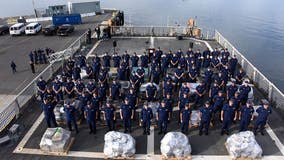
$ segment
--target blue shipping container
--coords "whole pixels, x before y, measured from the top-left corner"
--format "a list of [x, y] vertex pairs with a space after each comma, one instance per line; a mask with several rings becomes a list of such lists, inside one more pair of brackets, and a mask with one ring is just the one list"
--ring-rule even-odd
[[80, 24], [82, 23], [82, 19], [80, 14], [70, 14], [66, 15], [56, 15], [52, 16], [52, 20], [54, 25], [70, 24]]

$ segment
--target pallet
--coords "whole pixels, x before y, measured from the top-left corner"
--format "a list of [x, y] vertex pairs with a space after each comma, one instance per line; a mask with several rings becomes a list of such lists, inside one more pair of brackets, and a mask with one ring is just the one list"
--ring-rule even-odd
[[72, 137], [65, 151], [63, 152], [52, 152], [42, 151], [42, 152], [47, 154], [48, 155], [53, 155], [58, 156], [67, 155], [69, 151], [75, 140], [75, 139], [76, 138]]
[[251, 158], [245, 158], [241, 157], [239, 158], [232, 158], [232, 160], [261, 160], [261, 158], [255, 158], [257, 159]]
[[166, 158], [163, 154], [161, 159], [164, 160], [192, 160], [192, 157], [191, 156], [184, 158], [177, 158], [173, 156], [171, 157]]
[[133, 160], [135, 159], [134, 155], [133, 157], [119, 157], [121, 156], [117, 157], [107, 157], [106, 154], [104, 159], [118, 160]]

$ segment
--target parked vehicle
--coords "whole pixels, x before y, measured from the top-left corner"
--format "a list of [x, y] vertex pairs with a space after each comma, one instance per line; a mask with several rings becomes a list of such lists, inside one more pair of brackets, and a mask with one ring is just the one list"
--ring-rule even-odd
[[49, 25], [45, 27], [42, 29], [42, 33], [45, 35], [55, 35], [57, 33], [58, 27], [59, 26], [51, 25], [53, 24]]
[[5, 25], [0, 25], [0, 35], [3, 35], [9, 33], [9, 27]]
[[28, 35], [33, 35], [39, 33], [42, 29], [42, 28], [41, 24], [37, 23], [32, 23], [28, 24], [25, 28], [25, 34]]
[[62, 36], [67, 36], [74, 31], [74, 26], [69, 24], [65, 24], [60, 26], [59, 27], [57, 31], [57, 35]]
[[12, 25], [10, 28], [10, 35], [20, 35], [24, 33], [25, 33], [25, 24], [23, 23], [19, 23]]

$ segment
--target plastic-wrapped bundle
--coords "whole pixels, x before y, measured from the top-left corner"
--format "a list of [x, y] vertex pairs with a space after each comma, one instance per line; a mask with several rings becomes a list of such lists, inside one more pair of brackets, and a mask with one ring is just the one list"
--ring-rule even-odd
[[234, 157], [232, 158], [261, 158], [262, 154], [262, 150], [258, 143], [256, 142], [254, 134], [250, 131], [245, 131], [247, 132], [242, 132], [234, 134], [229, 137], [228, 138], [226, 142], [226, 147], [230, 155]]
[[161, 141], [161, 145], [160, 148], [162, 155], [166, 157], [167, 158], [173, 156], [176, 158], [186, 158], [190, 156], [191, 154], [191, 145], [189, 144], [187, 136], [180, 132], [168, 132]]
[[[146, 89], [148, 85], [149, 87], [150, 83], [145, 83], [141, 85], [139, 90], [141, 91], [139, 92], [146, 92]], [[157, 89], [158, 92], [160, 89], [159, 85], [158, 85], [154, 83], [153, 84]]]
[[116, 157], [132, 157], [135, 153], [136, 152], [135, 145], [135, 140], [131, 135], [113, 131], [109, 131], [111, 132], [106, 133], [104, 138], [105, 142], [104, 147], [104, 153], [106, 156], [111, 158]]
[[151, 102], [147, 103], [148, 107], [152, 109], [153, 115], [155, 115], [160, 104], [159, 102]]
[[44, 151], [51, 152], [65, 152], [67, 149], [70, 143], [71, 137], [71, 132], [64, 129], [60, 127], [56, 128], [47, 128], [41, 140], [40, 145], [40, 149]]
[[199, 116], [199, 111], [197, 110], [192, 110], [192, 113], [190, 118], [191, 122], [192, 125], [196, 126], [200, 123]]

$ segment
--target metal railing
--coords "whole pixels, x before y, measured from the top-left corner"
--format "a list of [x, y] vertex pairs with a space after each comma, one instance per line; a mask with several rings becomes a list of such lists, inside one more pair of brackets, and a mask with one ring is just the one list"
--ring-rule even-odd
[[248, 60], [244, 57], [244, 55], [237, 50], [232, 44], [217, 31], [215, 31], [215, 38], [217, 42], [225, 48], [228, 48], [228, 50], [231, 54], [235, 54], [237, 56], [239, 63], [245, 71], [248, 76], [252, 81], [253, 79], [254, 84], [266, 94], [270, 102], [273, 102], [277, 108], [279, 108], [284, 109], [284, 94], [264, 75]]
[[[204, 28], [193, 28], [192, 31], [189, 27], [185, 26], [112, 26], [111, 30], [113, 36], [148, 36], [167, 37], [174, 37], [179, 35], [186, 36], [193, 36], [197, 38], [206, 39], [213, 39], [214, 37], [214, 30], [212, 30]], [[199, 35], [197, 30], [201, 30], [200, 31]]]
[[[2, 132], [6, 127], [14, 118], [14, 117], [18, 117], [19, 113], [20, 113], [22, 108], [37, 94], [37, 90], [36, 83], [37, 85], [37, 80], [41, 77], [47, 81], [51, 79], [58, 70], [59, 70], [63, 63], [63, 61], [55, 61], [51, 63], [34, 79], [17, 95], [12, 99], [10, 103], [9, 103], [0, 110], [0, 132]], [[86, 36], [87, 32], [86, 32], [81, 36], [66, 49], [57, 53], [61, 53], [61, 57], [65, 57], [62, 60], [66, 59], [71, 56], [73, 56], [85, 43], [86, 45]]]

